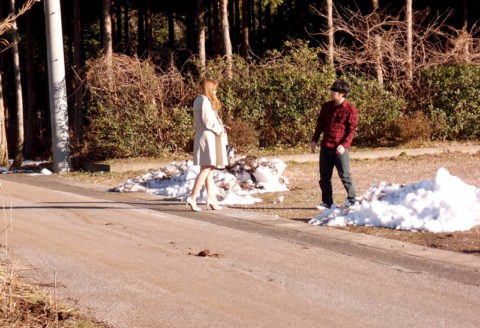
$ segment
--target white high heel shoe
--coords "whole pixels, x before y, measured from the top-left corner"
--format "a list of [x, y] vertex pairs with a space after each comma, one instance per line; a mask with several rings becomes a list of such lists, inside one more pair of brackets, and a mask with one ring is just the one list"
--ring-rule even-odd
[[201, 210], [197, 205], [195, 201], [192, 198], [188, 197], [187, 197], [185, 206], [188, 210], [189, 206], [191, 210], [196, 212], [200, 212]]
[[207, 200], [207, 209], [218, 210], [222, 210], [223, 208], [222, 206], [218, 205], [218, 203], [217, 202], [213, 203], [212, 203]]

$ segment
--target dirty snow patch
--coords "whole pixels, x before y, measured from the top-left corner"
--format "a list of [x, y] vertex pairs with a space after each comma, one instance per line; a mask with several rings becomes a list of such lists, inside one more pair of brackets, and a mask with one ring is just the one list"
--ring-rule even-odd
[[444, 168], [439, 168], [433, 181], [425, 180], [404, 186], [383, 182], [378, 185], [374, 185], [362, 196], [361, 200], [348, 207], [332, 208], [311, 219], [309, 223], [316, 225], [337, 226], [355, 225], [360, 226], [374, 226], [405, 230], [418, 230], [434, 232], [442, 232], [465, 231], [480, 223], [480, 188], [467, 184], [457, 177], [453, 176]]
[[[237, 160], [226, 170], [215, 170], [213, 178], [217, 191], [219, 203], [223, 205], [250, 204], [261, 202], [260, 198], [252, 197], [254, 193], [288, 191], [288, 179], [283, 174], [287, 165], [279, 159], [270, 160], [263, 158], [258, 159], [250, 157], [245, 157]], [[165, 167], [128, 180], [113, 190], [119, 192], [147, 192], [181, 199], [185, 199], [190, 193], [200, 169], [199, 165], [194, 167], [192, 160], [182, 162], [173, 162]], [[197, 202], [206, 202], [206, 192], [204, 187]]]

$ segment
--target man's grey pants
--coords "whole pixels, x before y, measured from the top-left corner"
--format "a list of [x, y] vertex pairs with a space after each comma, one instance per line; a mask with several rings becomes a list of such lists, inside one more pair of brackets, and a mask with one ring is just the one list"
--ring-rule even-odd
[[342, 155], [336, 155], [336, 150], [324, 147], [322, 147], [320, 151], [320, 180], [319, 182], [322, 193], [322, 202], [329, 206], [333, 205], [332, 185], [331, 180], [334, 166], [335, 166], [347, 193], [347, 200], [353, 201], [356, 196], [355, 187], [351, 177], [349, 165], [349, 153], [347, 149]]

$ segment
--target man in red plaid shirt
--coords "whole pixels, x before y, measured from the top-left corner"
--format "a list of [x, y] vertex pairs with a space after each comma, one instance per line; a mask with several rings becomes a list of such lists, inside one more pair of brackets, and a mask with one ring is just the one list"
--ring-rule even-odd
[[316, 208], [321, 209], [331, 208], [333, 204], [332, 185], [331, 180], [334, 166], [336, 168], [340, 178], [347, 192], [347, 205], [355, 202], [355, 187], [352, 180], [349, 167], [349, 148], [353, 139], [357, 125], [358, 117], [358, 110], [350, 103], [345, 99], [350, 89], [348, 83], [342, 80], [338, 80], [331, 86], [331, 101], [324, 103], [317, 118], [316, 129], [311, 141], [311, 149], [314, 153], [321, 133], [323, 133], [323, 138], [321, 142], [320, 159], [320, 180], [319, 182], [322, 193], [322, 203]]

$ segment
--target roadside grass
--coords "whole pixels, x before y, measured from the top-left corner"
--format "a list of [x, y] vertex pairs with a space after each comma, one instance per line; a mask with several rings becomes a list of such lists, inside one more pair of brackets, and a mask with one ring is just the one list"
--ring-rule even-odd
[[52, 298], [52, 293], [48, 294], [45, 290], [26, 283], [19, 278], [15, 271], [5, 264], [0, 264], [0, 327], [31, 328], [57, 327], [64, 328], [106, 328], [107, 326], [93, 321], [74, 309], [58, 302]]
[[115, 172], [99, 172], [79, 171], [75, 171], [65, 174], [59, 175], [61, 178], [79, 180], [85, 182], [107, 186], [111, 188], [116, 187], [126, 181], [127, 179], [135, 177], [149, 172], [151, 170], [135, 170], [137, 171]]

